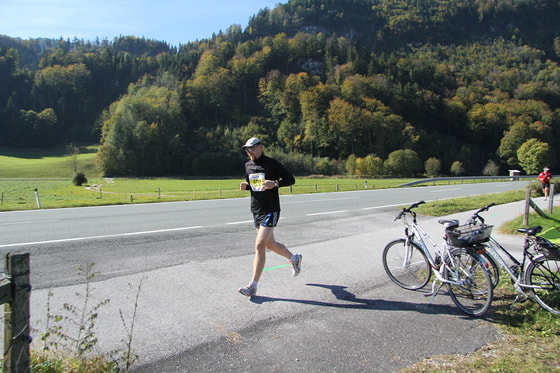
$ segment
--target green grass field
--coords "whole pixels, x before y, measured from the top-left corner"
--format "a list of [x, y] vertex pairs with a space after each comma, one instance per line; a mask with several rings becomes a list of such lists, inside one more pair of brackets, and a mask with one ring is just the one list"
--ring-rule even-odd
[[[88, 179], [87, 185], [77, 187], [72, 184], [73, 168], [73, 157], [68, 155], [64, 147], [45, 150], [27, 150], [8, 148], [0, 148], [0, 211], [12, 210], [33, 209], [38, 207], [37, 194], [41, 208], [52, 208], [131, 203], [146, 203], [168, 201], [194, 200], [243, 197], [248, 195], [246, 191], [239, 190], [239, 184], [245, 176], [241, 175], [237, 178], [171, 179], [162, 178], [150, 179], [116, 178], [112, 179], [102, 178], [95, 166], [95, 156], [96, 146], [83, 146], [76, 158], [79, 171], [84, 173]], [[370, 180], [346, 178], [306, 178], [296, 177], [297, 183], [290, 188], [282, 188], [280, 193], [315, 193], [378, 188], [390, 188], [411, 180]]]
[[[66, 147], [61, 147], [50, 149], [21, 149], [0, 147], [0, 179], [5, 178], [71, 178], [73, 174], [72, 157], [67, 156]], [[99, 175], [94, 163], [97, 146], [81, 146], [79, 155], [77, 153], [78, 167], [78, 171], [83, 172], [87, 175]]]
[[[248, 196], [248, 192], [239, 190], [239, 183], [243, 180], [241, 175], [239, 178], [186, 180], [182, 179], [138, 179], [124, 178], [106, 179], [97, 177], [93, 178], [88, 177], [88, 184], [80, 187], [73, 185], [71, 177], [54, 179], [42, 178], [23, 179], [19, 178], [0, 179], [0, 190], [1, 196], [0, 211], [12, 210], [31, 209], [37, 208], [35, 190], [37, 189], [41, 207], [48, 208], [87, 206], [114, 204], [213, 199], [228, 198], [235, 198]], [[298, 193], [314, 193], [357, 190], [366, 188], [364, 180], [348, 179], [335, 179], [297, 178], [296, 184], [290, 188], [281, 188], [281, 194]], [[368, 180], [368, 189], [374, 188], [391, 188], [400, 184], [402, 180]]]
[[[74, 207], [132, 203], [140, 203], [246, 197], [249, 193], [239, 190], [239, 184], [245, 175], [234, 178], [175, 179], [163, 178], [142, 179], [126, 178], [103, 179], [95, 166], [95, 153], [97, 146], [80, 146], [80, 151], [76, 158], [79, 171], [84, 173], [88, 179], [87, 184], [79, 187], [72, 184], [73, 168], [73, 157], [68, 155], [65, 147], [43, 150], [27, 150], [8, 148], [0, 148], [0, 211], [32, 209], [38, 208], [39, 203], [42, 208]], [[367, 179], [336, 177], [296, 177], [296, 184], [289, 188], [281, 188], [281, 194], [297, 194], [391, 188], [419, 179]]]

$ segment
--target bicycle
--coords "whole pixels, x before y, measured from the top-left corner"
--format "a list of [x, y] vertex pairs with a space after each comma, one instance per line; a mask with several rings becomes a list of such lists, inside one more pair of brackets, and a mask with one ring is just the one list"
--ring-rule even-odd
[[[487, 261], [487, 266], [492, 267], [491, 273], [497, 273], [495, 281], [499, 281], [499, 267], [503, 268], [509, 276], [518, 294], [512, 304], [511, 309], [518, 301], [523, 301], [531, 297], [544, 309], [556, 315], [560, 315], [560, 248], [543, 237], [536, 235], [542, 231], [542, 226], [534, 226], [530, 228], [520, 228], [516, 231], [525, 234], [523, 246], [523, 257], [521, 261], [516, 258], [502, 246], [492, 237], [485, 243], [473, 245], [473, 249], [481, 253], [490, 254], [484, 257]], [[475, 227], [485, 226], [485, 219], [479, 215], [496, 204], [493, 203], [478, 210], [467, 220], [466, 224]], [[514, 265], [509, 265], [500, 253], [501, 251]]]
[[[420, 201], [402, 209], [394, 221], [401, 219], [404, 225], [405, 237], [389, 242], [383, 250], [382, 259], [384, 268], [389, 278], [400, 287], [410, 290], [418, 290], [427, 285], [434, 272], [432, 291], [427, 295], [432, 295], [432, 304], [442, 285], [446, 284], [451, 299], [462, 312], [472, 316], [482, 316], [488, 309], [493, 299], [493, 288], [489, 273], [485, 266], [485, 262], [471, 247], [461, 248], [450, 247], [446, 242], [442, 250], [418, 223], [413, 209], [426, 202]], [[458, 225], [458, 220], [439, 220], [446, 228]], [[434, 251], [435, 257], [431, 255], [430, 248]]]

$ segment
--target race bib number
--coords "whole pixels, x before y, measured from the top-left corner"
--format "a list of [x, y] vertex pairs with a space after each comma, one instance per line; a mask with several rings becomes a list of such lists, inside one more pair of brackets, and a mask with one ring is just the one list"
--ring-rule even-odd
[[249, 182], [252, 190], [255, 191], [264, 191], [265, 189], [264, 185], [263, 184], [265, 180], [265, 174], [263, 173], [257, 173], [255, 174], [250, 174], [249, 177]]

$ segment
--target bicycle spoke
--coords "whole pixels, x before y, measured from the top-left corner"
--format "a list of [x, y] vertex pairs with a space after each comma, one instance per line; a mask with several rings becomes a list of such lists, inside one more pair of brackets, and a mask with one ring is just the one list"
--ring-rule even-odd
[[542, 258], [530, 264], [527, 269], [525, 276], [525, 281], [530, 287], [529, 291], [533, 297], [543, 308], [552, 313], [560, 315], [560, 259], [556, 258], [542, 257]]
[[451, 249], [451, 258], [448, 258], [447, 269], [445, 274], [448, 281], [447, 285], [450, 296], [459, 309], [467, 314], [474, 316], [481, 316], [486, 312], [492, 302], [493, 294], [493, 288], [490, 276], [482, 260], [476, 255], [470, 253], [465, 249]]
[[414, 243], [406, 244], [406, 239], [401, 239], [389, 243], [385, 248], [383, 254], [383, 263], [385, 271], [391, 280], [401, 287], [411, 290], [419, 289], [425, 286], [428, 282], [431, 275], [431, 268], [424, 252]]

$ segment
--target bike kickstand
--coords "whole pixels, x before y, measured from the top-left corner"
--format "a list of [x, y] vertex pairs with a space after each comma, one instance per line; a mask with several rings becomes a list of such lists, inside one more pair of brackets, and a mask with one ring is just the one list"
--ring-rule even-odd
[[443, 285], [443, 283], [439, 282], [439, 284], [436, 283], [438, 283], [437, 279], [435, 279], [432, 284], [432, 291], [429, 293], [425, 294], [425, 296], [432, 296], [432, 298], [430, 302], [430, 305], [432, 305], [435, 299], [435, 298], [439, 292], [439, 291]]
[[528, 296], [524, 293], [519, 293], [516, 297], [512, 304], [511, 303], [510, 309], [513, 309], [516, 303], [522, 303], [528, 299]]

